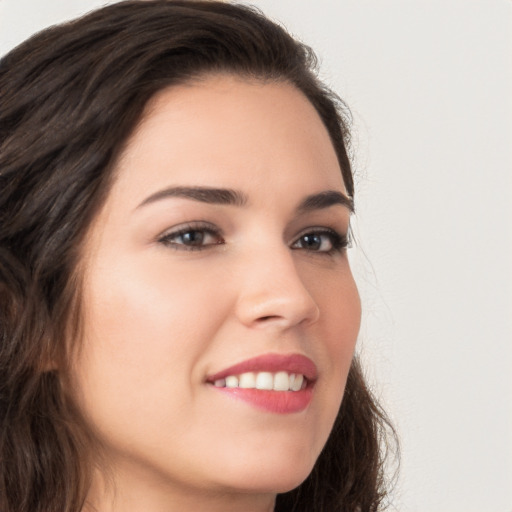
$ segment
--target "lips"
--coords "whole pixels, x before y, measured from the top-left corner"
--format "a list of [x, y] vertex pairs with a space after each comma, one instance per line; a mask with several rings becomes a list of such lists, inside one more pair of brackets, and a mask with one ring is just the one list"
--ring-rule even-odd
[[307, 408], [312, 399], [313, 387], [318, 375], [316, 365], [308, 358], [299, 354], [284, 355], [278, 354], [267, 354], [238, 363], [208, 377], [207, 382], [215, 389], [233, 398], [240, 399], [253, 406], [274, 413], [288, 413], [299, 412]]
[[208, 377], [207, 381], [211, 382], [228, 377], [232, 375], [238, 375], [250, 372], [265, 372], [276, 373], [282, 371], [297, 374], [302, 374], [310, 382], [316, 381], [317, 375], [317, 369], [313, 361], [305, 356], [298, 354], [285, 355], [277, 354], [266, 354], [242, 362], [234, 365]]

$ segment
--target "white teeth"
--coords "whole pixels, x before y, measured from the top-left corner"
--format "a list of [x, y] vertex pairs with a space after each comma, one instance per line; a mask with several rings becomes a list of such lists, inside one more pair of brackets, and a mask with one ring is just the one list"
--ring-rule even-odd
[[276, 373], [274, 377], [274, 384], [273, 389], [277, 391], [288, 391], [290, 388], [288, 373], [283, 371]]
[[296, 375], [293, 383], [290, 387], [291, 390], [294, 391], [298, 391], [302, 388], [303, 380], [303, 375], [299, 374], [297, 375]]
[[270, 372], [248, 372], [238, 375], [232, 375], [228, 376], [224, 379], [219, 379], [214, 382], [214, 387], [238, 388], [283, 391], [300, 391], [304, 386], [304, 376], [300, 374], [289, 374], [285, 371], [280, 371], [274, 374]]
[[239, 380], [237, 376], [227, 376], [225, 380], [225, 386], [229, 388], [235, 388], [239, 386]]
[[239, 387], [242, 388], [255, 388], [256, 386], [256, 376], [254, 373], [250, 372], [249, 373], [245, 373], [240, 375], [239, 378]]
[[265, 390], [272, 390], [274, 385], [274, 380], [273, 375], [269, 372], [259, 372], [256, 377], [256, 389]]

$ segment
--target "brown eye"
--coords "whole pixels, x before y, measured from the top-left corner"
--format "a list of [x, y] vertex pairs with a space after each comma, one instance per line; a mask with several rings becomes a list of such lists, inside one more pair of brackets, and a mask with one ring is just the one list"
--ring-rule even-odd
[[177, 242], [184, 244], [182, 245], [196, 246], [203, 245], [204, 241], [207, 237], [207, 235], [204, 231], [194, 230], [193, 231], [189, 231], [181, 234], [175, 237]]
[[293, 249], [300, 249], [313, 252], [326, 253], [330, 253], [343, 250], [348, 246], [347, 237], [339, 234], [333, 230], [327, 229], [317, 229], [304, 233], [296, 240], [292, 246]]
[[224, 241], [219, 232], [211, 227], [188, 226], [177, 230], [169, 232], [160, 237], [158, 241], [167, 246], [180, 250], [199, 250], [224, 243]]
[[[324, 242], [322, 235], [316, 234], [308, 234], [302, 236], [299, 240], [302, 248], [310, 250], [317, 251], [321, 249]], [[326, 244], [329, 245], [329, 240]]]

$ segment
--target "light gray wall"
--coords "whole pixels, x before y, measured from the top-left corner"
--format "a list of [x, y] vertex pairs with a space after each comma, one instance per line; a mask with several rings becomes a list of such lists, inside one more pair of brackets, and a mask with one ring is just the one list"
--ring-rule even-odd
[[[512, 4], [511, 0], [255, 0], [256, 4], [316, 49], [322, 60], [322, 74], [349, 104], [354, 115], [355, 166], [357, 174], [357, 217], [355, 229], [359, 243], [352, 256], [365, 307], [360, 347], [371, 374], [400, 430], [403, 458], [400, 481], [395, 494], [396, 509], [402, 512], [512, 512], [512, 37]], [[90, 0], [0, 0], [0, 54], [43, 26], [83, 13], [105, 2]]]

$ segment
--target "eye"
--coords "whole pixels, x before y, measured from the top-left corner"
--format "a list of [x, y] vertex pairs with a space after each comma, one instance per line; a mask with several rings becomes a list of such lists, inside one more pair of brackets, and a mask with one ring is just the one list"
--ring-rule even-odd
[[199, 250], [224, 243], [224, 241], [218, 229], [211, 225], [207, 224], [190, 224], [165, 233], [158, 239], [158, 242], [178, 250]]
[[324, 228], [311, 228], [308, 231], [300, 235], [298, 239], [292, 244], [292, 248], [305, 250], [313, 252], [326, 253], [340, 252], [349, 246], [347, 235], [342, 235], [333, 230]]

